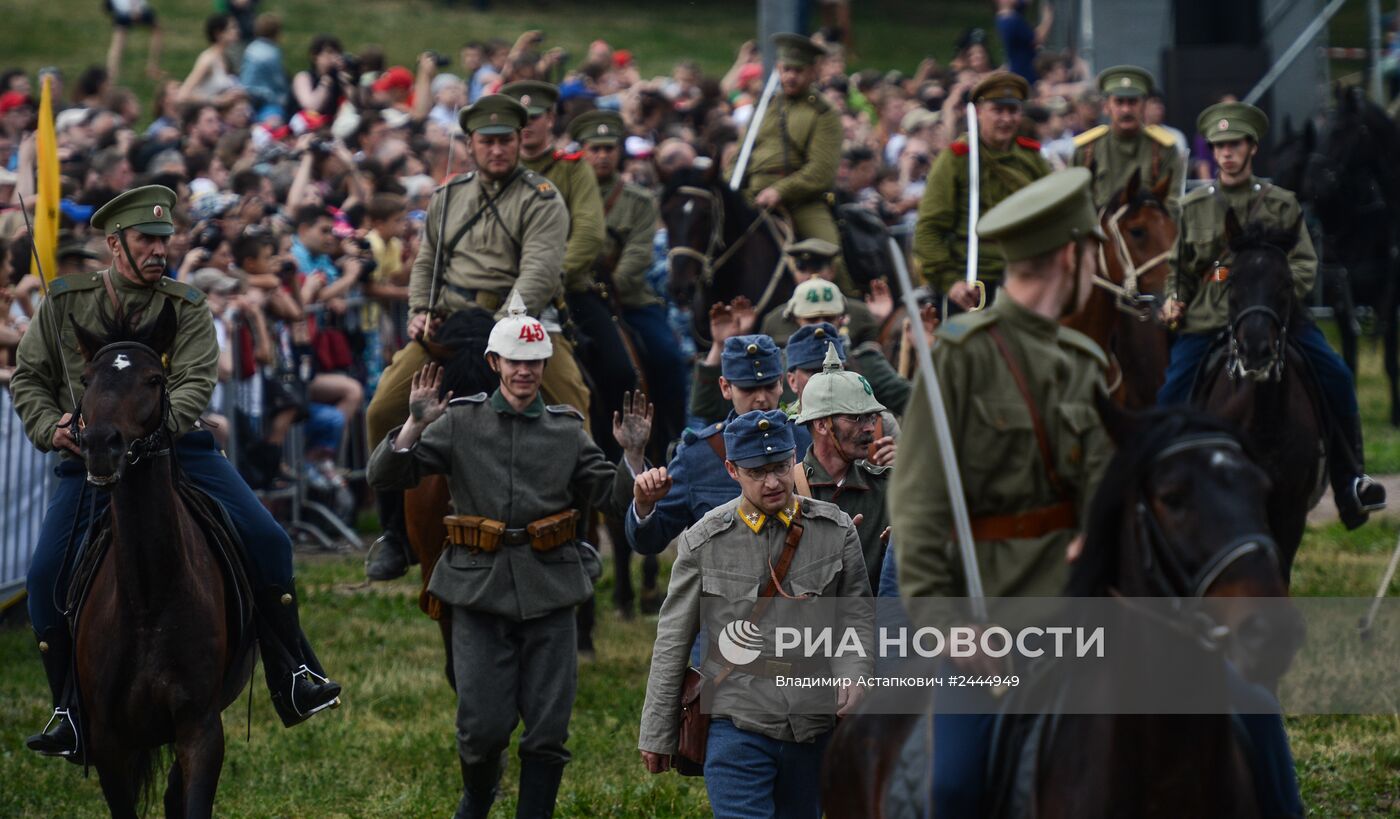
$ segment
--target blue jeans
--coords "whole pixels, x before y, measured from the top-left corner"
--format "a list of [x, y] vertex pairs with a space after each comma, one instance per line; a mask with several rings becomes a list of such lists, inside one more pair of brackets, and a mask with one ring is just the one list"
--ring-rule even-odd
[[736, 728], [730, 720], [717, 718], [710, 724], [704, 768], [704, 777], [711, 808], [716, 819], [819, 819], [821, 815], [820, 782], [822, 759], [831, 734], [827, 732], [811, 742], [802, 743], [777, 740], [757, 733]]
[[[1291, 341], [1307, 359], [1309, 365], [1313, 371], [1334, 419], [1342, 423], [1358, 415], [1359, 411], [1351, 372], [1339, 355], [1334, 351], [1319, 328], [1309, 321], [1292, 334]], [[1181, 333], [1172, 343], [1170, 360], [1163, 384], [1157, 395], [1158, 405], [1164, 406], [1189, 403], [1197, 370], [1217, 337], [1214, 333]]]
[[[293, 574], [290, 539], [219, 450], [213, 437], [208, 431], [195, 431], [178, 438], [174, 453], [187, 478], [222, 505], [239, 535], [248, 560], [249, 578], [255, 588], [277, 585], [290, 590]], [[39, 633], [63, 623], [62, 608], [69, 580], [62, 565], [71, 532], [75, 551], [83, 545], [89, 525], [90, 499], [96, 496], [95, 513], [100, 516], [106, 511], [110, 499], [109, 492], [86, 485], [86, 470], [81, 461], [68, 457], [54, 469], [57, 476], [27, 577], [28, 607], [33, 627]]]

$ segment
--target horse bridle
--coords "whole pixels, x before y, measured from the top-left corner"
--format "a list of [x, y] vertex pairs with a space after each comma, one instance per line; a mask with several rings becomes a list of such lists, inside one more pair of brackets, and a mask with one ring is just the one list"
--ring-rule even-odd
[[[142, 460], [166, 456], [171, 453], [171, 438], [168, 427], [171, 412], [168, 385], [163, 374], [160, 391], [160, 419], [156, 427], [150, 433], [129, 442], [123, 456], [127, 463], [134, 465]], [[95, 363], [110, 353], [129, 351], [151, 357], [158, 363], [163, 373], [166, 369], [164, 356], [145, 344], [134, 341], [120, 341], [102, 346], [90, 360]], [[84, 424], [80, 406], [75, 413], [72, 423], [72, 435], [79, 447], [83, 446]], [[89, 481], [102, 485], [89, 476]]]
[[[689, 197], [705, 199], [710, 203], [713, 215], [710, 236], [704, 252], [685, 246], [673, 246], [668, 250], [667, 259], [668, 273], [673, 258], [679, 256], [692, 259], [700, 265], [702, 282], [707, 286], [712, 284], [714, 273], [723, 267], [729, 260], [755, 233], [760, 226], [767, 226], [780, 250], [787, 246], [792, 237], [791, 230], [783, 223], [772, 218], [769, 211], [761, 210], [742, 235], [726, 248], [722, 235], [725, 216], [723, 201], [713, 191], [696, 186], [682, 185], [675, 189], [677, 194]], [[756, 313], [762, 313], [776, 291], [785, 263], [781, 251], [778, 260], [763, 293], [754, 307]], [[714, 255], [723, 248], [719, 256]]]
[[[1171, 548], [1159, 523], [1145, 501], [1140, 499], [1136, 505], [1136, 525], [1142, 549], [1143, 570], [1149, 583], [1158, 596], [1170, 599], [1173, 610], [1189, 616], [1191, 625], [1185, 625], [1177, 618], [1169, 618], [1112, 590], [1112, 595], [1129, 607], [1178, 631], [1186, 634], [1208, 650], [1218, 650], [1231, 633], [1230, 627], [1217, 622], [1200, 608], [1200, 604], [1218, 579], [1235, 564], [1252, 555], [1263, 553], [1277, 566], [1279, 561], [1276, 543], [1270, 535], [1262, 532], [1248, 533], [1235, 538], [1220, 549], [1202, 566], [1193, 573], [1186, 569]], [[1243, 448], [1235, 438], [1221, 433], [1211, 432], [1188, 435], [1165, 447], [1152, 458], [1153, 465], [1173, 456], [1196, 450], [1227, 451], [1244, 457]]]
[[[675, 189], [678, 194], [688, 197], [705, 199], [710, 203], [713, 215], [709, 239], [703, 252], [687, 246], [673, 246], [668, 250], [667, 263], [669, 271], [672, 258], [679, 256], [692, 259], [700, 265], [702, 279], [707, 282], [715, 266], [711, 260], [723, 243], [722, 235], [724, 211], [722, 200], [711, 191], [697, 186], [682, 185]], [[686, 206], [694, 204], [687, 201]]]
[[[1267, 305], [1252, 305], [1240, 311], [1230, 322], [1228, 328], [1229, 337], [1226, 369], [1231, 380], [1236, 381], [1261, 373], [1265, 379], [1275, 382], [1281, 381], [1287, 356], [1287, 339], [1289, 327], [1288, 319]], [[1252, 315], [1262, 315], [1271, 321], [1279, 330], [1279, 336], [1273, 345], [1268, 363], [1260, 370], [1246, 368], [1240, 355], [1238, 335], [1238, 329], [1243, 320]], [[1265, 244], [1260, 247], [1278, 253], [1287, 261], [1287, 253], [1275, 245]]]
[[1099, 211], [1099, 219], [1111, 241], [1124, 271], [1124, 282], [1121, 286], [1107, 277], [1108, 266], [1103, 243], [1099, 244], [1099, 269], [1094, 278], [1093, 284], [1114, 294], [1117, 309], [1132, 316], [1140, 321], [1147, 321], [1151, 316], [1151, 305], [1155, 300], [1155, 296], [1140, 294], [1137, 283], [1142, 276], [1167, 262], [1171, 252], [1171, 247], [1140, 264], [1134, 261], [1119, 224], [1122, 219], [1134, 210], [1132, 203], [1125, 203], [1117, 208], [1105, 221], [1106, 207]]

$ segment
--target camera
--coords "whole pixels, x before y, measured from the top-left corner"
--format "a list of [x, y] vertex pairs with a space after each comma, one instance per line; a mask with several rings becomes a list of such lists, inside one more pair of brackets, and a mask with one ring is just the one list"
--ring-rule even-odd
[[432, 58], [438, 68], [445, 68], [451, 64], [450, 58], [433, 50], [430, 50], [425, 53]]
[[208, 224], [198, 231], [192, 241], [192, 246], [213, 252], [224, 240], [224, 234], [221, 228], [215, 224]]
[[334, 145], [333, 140], [318, 138], [313, 140], [309, 144], [309, 150], [314, 154], [320, 156], [328, 156], [333, 153]]

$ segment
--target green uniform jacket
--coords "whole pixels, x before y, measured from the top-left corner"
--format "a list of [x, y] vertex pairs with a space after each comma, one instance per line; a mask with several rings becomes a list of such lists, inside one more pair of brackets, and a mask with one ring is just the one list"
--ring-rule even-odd
[[836, 505], [853, 519], [858, 515], [864, 516], [857, 528], [871, 589], [878, 589], [886, 545], [879, 537], [890, 523], [886, 499], [893, 467], [873, 465], [864, 460], [858, 460], [850, 466], [842, 483], [838, 484], [819, 461], [813, 448], [809, 448], [800, 466], [805, 469], [813, 497]]
[[1150, 189], [1164, 178], [1170, 178], [1167, 203], [1170, 213], [1175, 213], [1174, 207], [1179, 200], [1186, 176], [1186, 160], [1178, 151], [1173, 134], [1157, 126], [1148, 126], [1134, 137], [1119, 137], [1106, 125], [1100, 125], [1077, 136], [1074, 141], [1076, 146], [1071, 162], [1072, 166], [1089, 168], [1092, 172], [1091, 193], [1096, 208], [1103, 208], [1109, 197], [1125, 188], [1134, 170], [1140, 171], [1140, 185]]
[[[446, 414], [428, 426], [414, 447], [401, 451], [392, 446], [400, 428], [395, 428], [373, 451], [368, 466], [368, 481], [376, 490], [411, 489], [427, 474], [447, 474], [454, 512], [504, 521], [508, 528], [524, 528], [528, 523], [571, 508], [584, 508], [632, 494], [632, 475], [625, 465], [613, 467], [590, 438], [581, 414], [567, 405], [545, 405], [540, 398], [522, 414], [515, 411], [498, 392], [489, 397], [484, 393], [453, 400]], [[449, 546], [434, 571], [428, 590], [445, 603], [521, 621], [581, 603], [593, 594], [586, 563], [597, 562], [586, 546], [568, 543], [548, 552], [538, 553], [529, 546], [502, 546], [494, 552], [473, 552], [464, 547]]]
[[743, 186], [751, 195], [771, 186], [776, 188], [784, 205], [790, 207], [819, 200], [833, 189], [840, 158], [843, 130], [839, 112], [812, 87], [793, 97], [788, 97], [779, 90], [772, 99], [756, 136]]
[[[677, 538], [677, 555], [658, 623], [640, 728], [639, 749], [667, 755], [676, 752], [681, 683], [687, 669], [692, 646], [703, 619], [712, 643], [730, 622], [747, 616], [782, 552], [788, 529], [779, 518], [769, 517], [756, 534], [738, 516], [739, 497], [713, 509]], [[833, 504], [802, 498], [798, 517], [805, 530], [782, 585], [787, 595], [862, 598], [871, 594], [859, 538], [849, 516]], [[809, 702], [813, 694], [831, 698], [830, 689], [775, 688], [770, 680], [756, 679], [742, 669], [764, 664], [761, 659], [736, 670], [721, 687], [722, 694], [742, 694], [747, 706], [741, 712], [718, 712], [737, 727], [779, 740], [808, 742], [835, 726], [833, 714], [815, 713]], [[830, 660], [831, 675], [856, 677], [871, 672], [871, 659], [846, 656]], [[702, 668], [711, 679], [723, 668], [723, 660], [712, 644]], [[773, 657], [771, 641], [760, 657]], [[793, 708], [789, 702], [808, 702], [806, 707]], [[833, 623], [839, 630], [856, 623]], [[701, 611], [702, 597], [706, 599], [706, 612]]]
[[1311, 291], [1316, 277], [1317, 260], [1307, 227], [1300, 221], [1301, 209], [1293, 193], [1251, 176], [1248, 182], [1233, 188], [1225, 188], [1217, 182], [1194, 190], [1182, 199], [1179, 237], [1168, 260], [1170, 268], [1165, 288], [1166, 295], [1188, 304], [1179, 331], [1194, 333], [1214, 332], [1228, 326], [1228, 280], [1218, 282], [1207, 280], [1218, 264], [1227, 268], [1234, 262], [1225, 237], [1226, 207], [1233, 209], [1243, 225], [1256, 220], [1278, 228], [1290, 228], [1297, 223], [1299, 239], [1288, 255], [1294, 282], [1294, 295], [1301, 303]]
[[[1062, 502], [1047, 477], [1027, 405], [987, 329], [995, 324], [1027, 377], [1030, 391], [1045, 425], [1059, 476], [1071, 489], [1082, 522], [1112, 449], [1093, 405], [1095, 391], [1104, 389], [1105, 355], [1088, 337], [1032, 312], [1004, 295], [981, 312], [959, 315], [941, 326], [933, 353], [970, 516], [1017, 514]], [[900, 458], [892, 480], [890, 507], [901, 595], [909, 598], [962, 597], [967, 591], [931, 411], [922, 386], [917, 383], [903, 422]], [[1065, 550], [1076, 531], [1068, 528], [1035, 538], [976, 542], [976, 550], [985, 593], [989, 598], [1061, 594], [1067, 578]]]
[[[456, 246], [444, 249], [444, 266], [436, 308], [445, 315], [475, 304], [475, 300], [452, 288], [489, 291], [494, 297], [485, 304], [503, 314], [507, 296], [513, 288], [521, 294], [530, 315], [539, 316], [560, 291], [563, 252], [569, 229], [569, 214], [556, 188], [546, 179], [524, 168], [509, 178], [502, 193], [501, 186], [474, 172], [462, 175], [436, 190], [430, 202], [420, 249], [411, 269], [409, 303], [413, 313], [428, 309], [438, 243], [449, 241], [469, 220], [476, 220]], [[448, 208], [443, 238], [437, 235], [444, 205]], [[494, 213], [486, 203], [488, 196], [497, 196]]]
[[[81, 379], [85, 365], [77, 344], [73, 321], [99, 337], [104, 334], [102, 318], [112, 319], [113, 309], [100, 272], [63, 276], [50, 283], [50, 296], [43, 300], [17, 347], [17, 366], [10, 383], [13, 401], [30, 440], [42, 451], [50, 451], [53, 434], [62, 414], [73, 411], [63, 367], [57, 356], [61, 346], [74, 395], [81, 403], [84, 389]], [[174, 305], [178, 322], [174, 345], [169, 355], [168, 389], [172, 418], [172, 431], [177, 435], [189, 432], [208, 407], [217, 379], [218, 348], [212, 318], [203, 292], [164, 276], [152, 287], [132, 283], [114, 270], [109, 273], [119, 302], [128, 314], [143, 309], [142, 323], [152, 321], [168, 303]], [[59, 339], [53, 339], [53, 327], [58, 326]]]
[[[599, 185], [606, 218], [606, 239], [599, 267], [611, 281], [613, 293], [623, 307], [636, 308], [663, 303], [645, 279], [652, 262], [652, 244], [657, 228], [659, 213], [655, 199], [649, 191], [638, 186], [622, 183], [615, 177]], [[611, 270], [606, 269], [609, 262], [613, 265]]]
[[[944, 293], [966, 274], [968, 235], [969, 165], [970, 159], [966, 133], [936, 157], [928, 176], [916, 223], [913, 251], [925, 281]], [[1050, 173], [1050, 166], [1040, 153], [1038, 143], [1018, 137], [1006, 151], [997, 151], [983, 143], [980, 147], [980, 217], [1016, 190]], [[990, 290], [1000, 281], [1004, 263], [999, 246], [993, 242], [980, 242], [978, 259], [978, 276]]]
[[602, 202], [596, 177], [591, 167], [581, 160], [581, 154], [568, 154], [555, 150], [531, 159], [521, 158], [522, 165], [546, 177], [559, 191], [567, 207], [570, 223], [567, 243], [562, 260], [565, 289], [571, 291], [585, 290], [593, 284], [592, 268], [604, 250], [605, 224]]

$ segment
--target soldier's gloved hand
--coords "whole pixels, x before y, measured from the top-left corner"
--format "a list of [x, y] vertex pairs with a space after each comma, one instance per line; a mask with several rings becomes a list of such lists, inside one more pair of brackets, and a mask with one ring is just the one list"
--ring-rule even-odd
[[72, 419], [72, 413], [64, 413], [60, 419], [52, 437], [51, 444], [53, 450], [66, 450], [81, 457], [83, 452], [72, 435], [69, 425]]
[[634, 484], [634, 506], [636, 515], [640, 518], [646, 518], [652, 513], [656, 504], [667, 495], [672, 486], [672, 478], [668, 475], [665, 467], [658, 467], [644, 472], [636, 477]]
[[635, 471], [644, 463], [644, 452], [650, 437], [655, 409], [643, 392], [624, 392], [622, 413], [613, 413], [613, 431], [614, 439], [623, 450], [626, 458]]
[[649, 772], [654, 774], [663, 773], [671, 768], [671, 755], [659, 754], [643, 750], [640, 752], [643, 763]]

